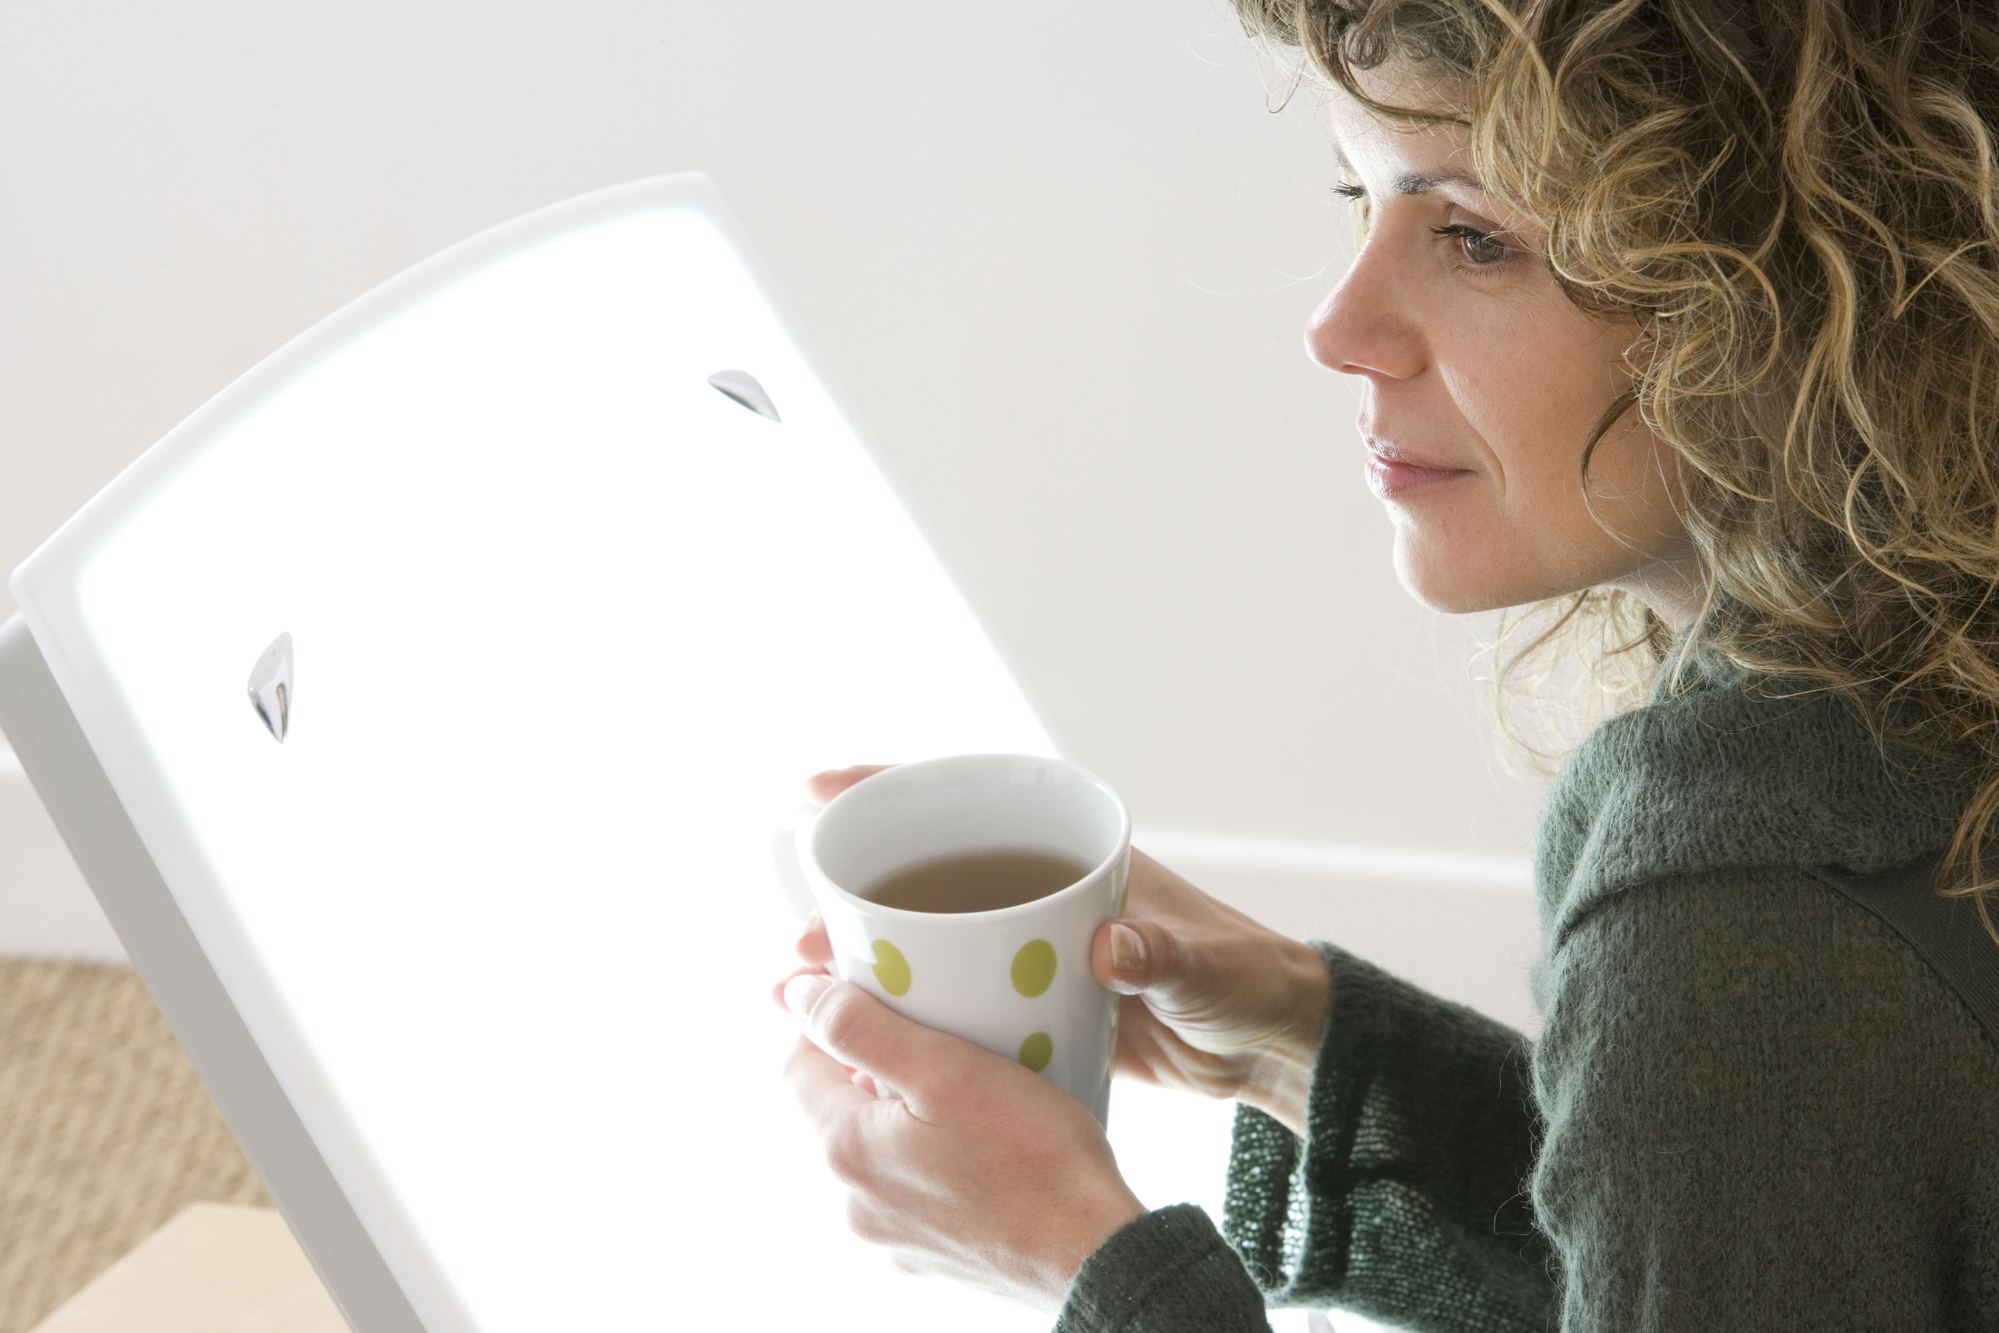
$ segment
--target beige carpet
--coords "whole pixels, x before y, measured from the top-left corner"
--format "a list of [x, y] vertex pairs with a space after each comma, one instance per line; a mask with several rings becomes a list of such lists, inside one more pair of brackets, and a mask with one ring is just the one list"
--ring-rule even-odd
[[22, 1333], [192, 1201], [266, 1204], [264, 1193], [153, 1002], [130, 969], [37, 960], [0, 959], [0, 1333]]

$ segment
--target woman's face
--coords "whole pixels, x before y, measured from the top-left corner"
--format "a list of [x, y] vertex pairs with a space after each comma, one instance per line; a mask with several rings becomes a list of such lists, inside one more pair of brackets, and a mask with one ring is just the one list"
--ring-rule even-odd
[[[1347, 191], [1363, 194], [1370, 217], [1351, 268], [1311, 318], [1306, 341], [1314, 360], [1363, 381], [1359, 424], [1368, 483], [1394, 521], [1397, 572], [1411, 593], [1440, 611], [1465, 612], [1514, 605], [1606, 583], [1629, 587], [1672, 624], [1684, 623], [1698, 603], [1689, 545], [1675, 511], [1668, 449], [1630, 411], [1593, 451], [1588, 496], [1609, 531], [1590, 512], [1581, 477], [1582, 450], [1601, 416], [1631, 384], [1621, 358], [1639, 331], [1587, 315], [1567, 299], [1541, 257], [1539, 233], [1484, 194], [1473, 177], [1466, 131], [1450, 127], [1411, 130], [1382, 123], [1344, 96], [1334, 108], [1334, 133], [1344, 159]], [[1366, 90], [1388, 104], [1411, 105], [1421, 86], [1379, 71]]]

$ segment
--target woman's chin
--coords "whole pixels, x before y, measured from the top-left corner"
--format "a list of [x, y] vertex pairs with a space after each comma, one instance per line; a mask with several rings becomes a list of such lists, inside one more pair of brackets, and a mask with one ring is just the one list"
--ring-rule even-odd
[[1511, 576], [1514, 572], [1496, 565], [1489, 556], [1473, 555], [1453, 557], [1428, 549], [1413, 549], [1404, 532], [1398, 531], [1395, 547], [1395, 569], [1402, 586], [1416, 601], [1439, 613], [1457, 615], [1488, 611], [1535, 601], [1555, 593], [1538, 590], [1539, 584]]

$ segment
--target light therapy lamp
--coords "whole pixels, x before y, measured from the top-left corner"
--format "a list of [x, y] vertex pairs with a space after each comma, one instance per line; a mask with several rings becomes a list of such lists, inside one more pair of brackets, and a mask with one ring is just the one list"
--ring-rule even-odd
[[1037, 715], [807, 358], [710, 182], [682, 174], [639, 182], [545, 209], [456, 246], [354, 302], [255, 367], [139, 459], [12, 575], [21, 613], [0, 630], [0, 722], [167, 1018], [336, 1299], [360, 1333], [663, 1328], [777, 1320], [810, 1328], [1042, 1327], [1046, 1320], [940, 1284], [901, 1281], [844, 1230], [837, 1190], [777, 1076], [796, 1029], [767, 999], [794, 930], [772, 873], [771, 844], [806, 774], [833, 765], [981, 750], [1054, 753]]

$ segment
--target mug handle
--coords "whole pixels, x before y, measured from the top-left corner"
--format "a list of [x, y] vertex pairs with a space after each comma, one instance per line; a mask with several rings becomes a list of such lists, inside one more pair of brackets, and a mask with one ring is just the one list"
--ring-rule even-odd
[[771, 847], [778, 886], [785, 902], [801, 922], [818, 909], [804, 874], [801, 861], [803, 840], [808, 837], [815, 819], [811, 816], [802, 816], [796, 822], [781, 828], [773, 835]]

